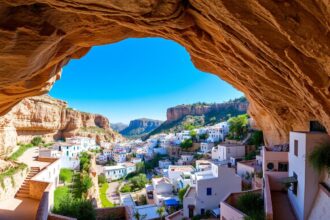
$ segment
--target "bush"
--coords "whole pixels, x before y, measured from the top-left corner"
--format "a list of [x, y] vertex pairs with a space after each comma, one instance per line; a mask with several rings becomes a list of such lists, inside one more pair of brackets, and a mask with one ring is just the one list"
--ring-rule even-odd
[[98, 175], [98, 183], [101, 184], [107, 183], [107, 180], [104, 174], [100, 174], [102, 175]]
[[200, 134], [199, 137], [200, 138], [198, 139], [205, 140], [208, 138], [208, 134], [206, 133], [202, 134]]
[[257, 147], [261, 146], [262, 144], [263, 146], [263, 132], [261, 131], [254, 131], [252, 134], [250, 141], [250, 143], [248, 144], [255, 145]]
[[43, 141], [41, 137], [34, 137], [31, 141], [30, 143], [34, 146], [38, 146], [43, 143]]
[[179, 199], [182, 205], [183, 201], [183, 198], [185, 194], [189, 187], [189, 185], [187, 185], [187, 186], [179, 190], [178, 195]]
[[320, 172], [324, 169], [328, 169], [326, 170], [330, 171], [330, 143], [323, 143], [318, 146], [309, 154], [308, 159], [313, 168], [319, 172]]
[[80, 168], [81, 172], [83, 170], [87, 172], [89, 172], [90, 166], [90, 162], [91, 156], [86, 152], [82, 152], [80, 156], [79, 155], [80, 163]]
[[257, 193], [247, 192], [239, 197], [237, 201], [237, 208], [244, 213], [250, 218], [248, 219], [260, 220], [264, 220], [264, 203], [262, 195], [261, 195]]
[[183, 141], [180, 145], [181, 147], [185, 149], [189, 148], [193, 146], [193, 143], [191, 139], [187, 139]]
[[61, 181], [65, 183], [69, 183], [72, 182], [73, 170], [65, 168], [62, 168], [60, 171], [59, 177]]
[[127, 184], [124, 184], [122, 188], [121, 187], [120, 192], [124, 193], [131, 192], [132, 192], [132, 189], [130, 185], [126, 183]]
[[77, 220], [92, 220], [96, 219], [96, 213], [91, 201], [82, 199], [75, 199], [70, 196], [67, 196], [62, 199], [61, 200], [58, 206], [53, 208], [53, 213], [62, 215], [70, 217], [77, 218]]

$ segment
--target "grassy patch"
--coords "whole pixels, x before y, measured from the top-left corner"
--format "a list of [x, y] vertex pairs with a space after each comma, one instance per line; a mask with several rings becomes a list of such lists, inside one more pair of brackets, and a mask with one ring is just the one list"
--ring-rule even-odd
[[60, 171], [59, 178], [60, 176], [60, 180], [66, 183], [71, 183], [72, 181], [73, 174], [73, 170], [65, 168], [62, 168]]
[[107, 190], [109, 185], [107, 184], [109, 183], [103, 183], [101, 187], [100, 188], [100, 197], [102, 205], [102, 207], [114, 207], [114, 204], [110, 202], [107, 198], [106, 193]]
[[12, 179], [12, 184], [14, 184], [15, 183], [13, 179], [12, 176], [18, 172], [26, 168], [27, 166], [26, 164], [20, 163], [22, 164], [18, 164], [16, 167], [12, 167], [7, 170], [4, 172], [0, 173], [0, 184], [2, 185], [0, 185], [3, 189], [5, 188], [4, 179], [8, 177], [11, 177]]
[[61, 201], [62, 200], [66, 198], [70, 194], [68, 186], [63, 186], [56, 188], [54, 192], [54, 208], [60, 207], [59, 206], [59, 205]]
[[23, 144], [21, 145], [20, 145], [19, 149], [12, 154], [9, 158], [11, 160], [16, 160], [21, 156], [22, 156], [25, 151], [30, 148], [34, 146], [31, 144]]

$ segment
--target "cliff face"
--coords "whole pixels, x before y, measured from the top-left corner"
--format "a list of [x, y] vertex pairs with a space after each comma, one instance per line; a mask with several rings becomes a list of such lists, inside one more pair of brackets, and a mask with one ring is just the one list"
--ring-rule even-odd
[[228, 102], [224, 103], [211, 104], [185, 105], [181, 105], [173, 107], [167, 109], [167, 122], [170, 122], [178, 120], [184, 117], [185, 116], [190, 115], [199, 116], [208, 114], [212, 112], [219, 112], [224, 111], [228, 109], [236, 110], [239, 112], [246, 112], [248, 107], [248, 103], [246, 102]]
[[68, 108], [66, 102], [43, 95], [24, 99], [7, 114], [0, 118], [0, 151], [9, 151], [19, 142], [25, 143], [30, 141], [34, 136], [41, 136], [47, 141], [54, 141], [54, 139], [61, 139], [75, 135], [86, 136], [96, 138], [97, 141], [106, 140], [111, 141], [120, 136], [109, 127], [109, 122], [107, 118], [101, 115], [85, 113]]
[[308, 130], [309, 120], [318, 120], [330, 131], [330, 36], [330, 6], [328, 0], [293, 1], [281, 0], [259, 0], [239, 1], [217, 0], [138, 0], [126, 1], [110, 0], [106, 1], [90, 0], [7, 0], [0, 3], [0, 114], [3, 115], [24, 98], [46, 93], [60, 76], [62, 67], [69, 61], [84, 56], [92, 46], [113, 43], [127, 38], [160, 37], [178, 42], [187, 49], [195, 66], [203, 71], [215, 74], [244, 93], [250, 104], [250, 113], [263, 130], [268, 144], [287, 143], [289, 130]]
[[162, 124], [162, 121], [150, 119], [142, 118], [144, 119], [138, 119], [130, 121], [130, 122], [129, 126], [120, 132], [122, 135], [130, 137], [136, 137], [144, 135], [152, 131], [158, 127]]

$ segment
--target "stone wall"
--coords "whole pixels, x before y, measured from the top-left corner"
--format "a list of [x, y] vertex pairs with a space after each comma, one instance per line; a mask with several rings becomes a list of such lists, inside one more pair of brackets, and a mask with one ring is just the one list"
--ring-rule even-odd
[[13, 198], [19, 189], [21, 185], [26, 177], [28, 173], [28, 169], [27, 167], [22, 170], [20, 170], [11, 177], [8, 177], [4, 178], [3, 183], [0, 183], [0, 201], [10, 198]]
[[127, 220], [131, 219], [127, 216], [127, 207], [123, 206], [117, 206], [119, 207], [107, 208], [100, 208], [96, 209], [96, 219], [99, 220], [111, 219], [112, 220]]

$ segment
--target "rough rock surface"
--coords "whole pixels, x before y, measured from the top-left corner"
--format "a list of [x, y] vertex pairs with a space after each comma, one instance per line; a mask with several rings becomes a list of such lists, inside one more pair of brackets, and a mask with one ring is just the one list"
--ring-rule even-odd
[[51, 142], [55, 139], [61, 139], [75, 135], [93, 137], [98, 141], [105, 140], [111, 141], [120, 136], [109, 127], [109, 120], [105, 117], [101, 115], [80, 112], [67, 107], [67, 103], [63, 101], [53, 98], [47, 95], [43, 95], [24, 99], [7, 114], [0, 118], [0, 152], [8, 152], [15, 147], [18, 142], [26, 143], [36, 136], [42, 136], [44, 140]]
[[162, 124], [162, 121], [158, 120], [143, 118], [139, 119], [137, 119], [130, 121], [129, 126], [121, 131], [120, 132], [123, 136], [132, 137], [139, 137], [147, 134], [152, 131], [158, 127]]
[[111, 0], [104, 1], [92, 0], [2, 0], [0, 6], [0, 114], [4, 114], [25, 97], [39, 95], [46, 92], [60, 75], [61, 68], [71, 59], [79, 58], [86, 54], [91, 46], [118, 42], [129, 37], [161, 37], [176, 41], [187, 49], [195, 66], [201, 70], [215, 74], [245, 93], [250, 103], [250, 113], [254, 116], [257, 123], [264, 131], [268, 144], [287, 142], [289, 130], [308, 130], [308, 120], [318, 120], [330, 131], [330, 94], [329, 90], [330, 56], [330, 5], [328, 0], [312, 0], [308, 1], [296, 0], [253, 0], [239, 1], [217, 0]]
[[240, 112], [246, 112], [248, 107], [248, 103], [246, 102], [225, 102], [227, 103], [209, 104], [205, 104], [185, 105], [181, 105], [173, 107], [167, 109], [167, 121], [165, 122], [170, 122], [175, 121], [184, 117], [184, 116], [191, 115], [204, 115], [212, 112], [219, 112], [223, 111], [227, 109], [231, 109], [233, 110], [235, 109]]

